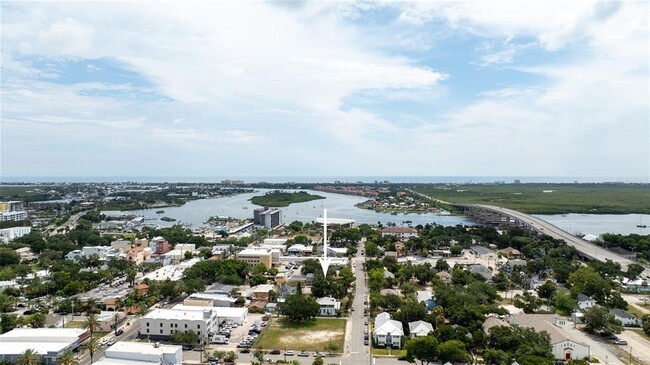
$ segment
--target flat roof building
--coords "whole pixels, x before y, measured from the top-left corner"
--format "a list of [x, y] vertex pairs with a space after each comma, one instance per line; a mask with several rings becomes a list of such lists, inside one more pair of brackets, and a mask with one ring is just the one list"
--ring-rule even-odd
[[90, 331], [83, 329], [61, 328], [17, 328], [0, 335], [0, 359], [6, 360], [12, 363], [16, 363], [17, 359], [28, 349], [34, 350], [36, 354], [40, 356], [44, 365], [52, 365], [56, 364], [57, 359], [65, 350], [69, 349], [73, 351], [77, 350], [86, 340], [90, 338]]
[[166, 345], [158, 343], [126, 342], [118, 342], [105, 350], [105, 357], [94, 363], [101, 365], [158, 365], [162, 364], [175, 365], [181, 365], [183, 361], [182, 345]]

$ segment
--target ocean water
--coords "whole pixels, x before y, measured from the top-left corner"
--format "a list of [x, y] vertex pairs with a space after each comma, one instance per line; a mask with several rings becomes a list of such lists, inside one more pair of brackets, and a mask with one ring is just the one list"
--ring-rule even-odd
[[211, 176], [196, 176], [192, 177], [172, 176], [1, 176], [0, 183], [69, 183], [78, 182], [82, 183], [101, 182], [111, 183], [128, 182], [155, 183], [169, 182], [176, 183], [217, 183], [227, 179], [236, 180], [242, 180], [247, 183], [258, 183], [262, 182], [273, 183], [333, 183], [337, 181], [351, 183], [361, 182], [368, 183], [388, 181], [392, 183], [492, 183], [496, 182], [511, 183], [515, 180], [520, 180], [521, 183], [591, 183], [614, 182], [633, 183], [650, 183], [650, 177], [646, 176], [619, 177], [607, 176], [594, 177], [566, 176]]

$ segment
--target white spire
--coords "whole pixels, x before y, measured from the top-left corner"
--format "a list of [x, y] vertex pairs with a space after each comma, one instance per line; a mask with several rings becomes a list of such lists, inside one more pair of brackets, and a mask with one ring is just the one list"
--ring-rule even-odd
[[332, 260], [327, 257], [328, 244], [327, 246], [327, 209], [324, 209], [323, 216], [324, 233], [323, 234], [323, 257], [319, 259], [323, 271], [323, 275], [326, 277], [329, 266]]

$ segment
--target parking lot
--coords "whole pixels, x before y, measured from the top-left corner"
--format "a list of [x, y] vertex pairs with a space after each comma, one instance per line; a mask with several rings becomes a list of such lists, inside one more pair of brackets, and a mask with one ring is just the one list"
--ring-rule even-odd
[[257, 322], [262, 322], [262, 317], [265, 315], [261, 314], [249, 313], [246, 319], [243, 324], [231, 329], [230, 341], [225, 344], [210, 344], [205, 348], [209, 351], [213, 351], [217, 350], [226, 351], [233, 350], [238, 352], [237, 344], [244, 340], [248, 336], [248, 332], [251, 327]]

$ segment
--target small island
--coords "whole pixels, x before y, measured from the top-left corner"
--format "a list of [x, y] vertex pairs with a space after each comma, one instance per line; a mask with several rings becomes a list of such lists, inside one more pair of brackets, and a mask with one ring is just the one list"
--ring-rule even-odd
[[158, 210], [157, 209], [156, 214], [163, 214], [166, 212], [163, 210]]
[[271, 207], [285, 207], [291, 205], [289, 204], [306, 202], [326, 198], [318, 195], [310, 194], [304, 191], [294, 192], [289, 192], [276, 190], [274, 191], [270, 191], [263, 195], [251, 198], [251, 202], [256, 205]]

